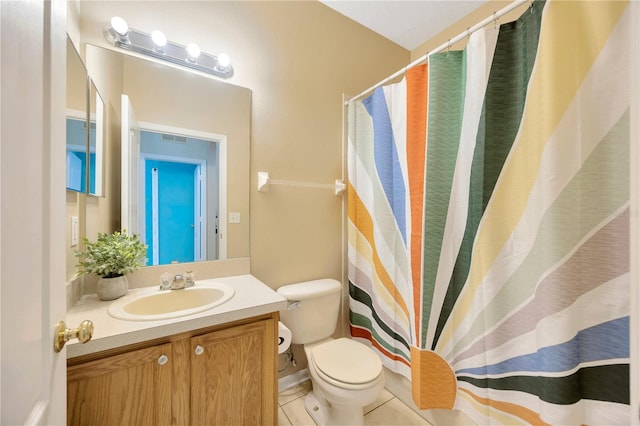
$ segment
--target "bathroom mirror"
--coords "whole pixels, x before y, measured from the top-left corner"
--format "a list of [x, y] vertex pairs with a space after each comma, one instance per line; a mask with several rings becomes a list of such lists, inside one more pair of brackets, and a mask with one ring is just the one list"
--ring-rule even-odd
[[[249, 170], [251, 91], [198, 73], [97, 46], [87, 45], [87, 64], [92, 73], [96, 64], [109, 73], [109, 90], [99, 89], [107, 108], [115, 109], [124, 121], [117, 124], [121, 129], [119, 140], [109, 142], [114, 145], [125, 141], [122, 169], [118, 170], [105, 170], [106, 176], [112, 173], [120, 177], [122, 171], [139, 183], [121, 185], [122, 225], [134, 229], [149, 246], [159, 245], [159, 254], [155, 257], [150, 246], [149, 265], [191, 261], [229, 259], [249, 256]], [[143, 193], [156, 190], [156, 201], [177, 197], [175, 186], [164, 189], [162, 183], [153, 189], [154, 168], [162, 168], [148, 160], [159, 161], [171, 159], [185, 166], [193, 184], [197, 177], [196, 169], [206, 172], [206, 194], [200, 206], [194, 200], [198, 191], [191, 186], [184, 192], [192, 194], [188, 203], [195, 203], [205, 219], [199, 229], [196, 220], [188, 221], [166, 244], [183, 248], [191, 246], [190, 254], [163, 255], [162, 221], [174, 219], [177, 208], [153, 208], [153, 199], [145, 199]], [[122, 95], [126, 95], [133, 111], [123, 106]], [[131, 156], [131, 137], [136, 138], [137, 147]], [[151, 233], [147, 229], [156, 222], [160, 224]], [[145, 217], [144, 228], [139, 223], [140, 216]], [[149, 152], [148, 145], [155, 147]], [[138, 126], [130, 125], [133, 120]]]
[[67, 83], [66, 110], [66, 188], [71, 191], [86, 192], [87, 184], [87, 172], [88, 168], [87, 159], [88, 128], [87, 123], [87, 71], [72, 41], [67, 36]]
[[89, 79], [89, 145], [88, 149], [89, 159], [89, 180], [88, 187], [89, 195], [99, 196], [103, 196], [103, 181], [104, 175], [103, 171], [104, 165], [103, 145], [104, 135], [104, 103], [99, 93], [96, 88], [95, 83]]

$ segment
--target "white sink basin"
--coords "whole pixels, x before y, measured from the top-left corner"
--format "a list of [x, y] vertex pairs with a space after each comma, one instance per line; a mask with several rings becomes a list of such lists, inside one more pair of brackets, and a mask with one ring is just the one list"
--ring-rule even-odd
[[166, 290], [162, 291], [157, 287], [150, 288], [124, 297], [113, 302], [108, 309], [108, 314], [115, 318], [132, 321], [148, 321], [169, 319], [199, 313], [220, 305], [231, 299], [235, 293], [234, 288], [223, 283], [200, 283], [196, 282], [195, 286], [180, 290]]

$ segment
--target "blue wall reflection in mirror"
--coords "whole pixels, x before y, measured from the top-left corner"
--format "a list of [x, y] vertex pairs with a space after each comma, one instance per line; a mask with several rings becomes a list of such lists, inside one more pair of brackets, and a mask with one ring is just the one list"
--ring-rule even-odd
[[[78, 192], [85, 192], [86, 187], [87, 159], [86, 120], [82, 119], [67, 117], [66, 124], [67, 135], [66, 154], [66, 161], [67, 165], [66, 172], [66, 188]], [[90, 190], [91, 194], [95, 192], [95, 170], [96, 154], [94, 149], [89, 156]], [[95, 138], [95, 122], [91, 122], [90, 137]]]
[[[208, 202], [217, 207], [217, 200], [207, 200], [207, 185], [217, 185], [217, 167], [208, 169], [207, 165], [217, 165], [217, 144], [205, 140], [141, 130], [140, 136], [141, 179], [141, 196], [145, 198], [140, 203], [144, 210], [141, 214], [145, 242], [148, 246], [148, 265], [190, 262], [207, 259], [206, 222], [206, 207]], [[209, 228], [217, 228], [217, 224], [210, 224]]]

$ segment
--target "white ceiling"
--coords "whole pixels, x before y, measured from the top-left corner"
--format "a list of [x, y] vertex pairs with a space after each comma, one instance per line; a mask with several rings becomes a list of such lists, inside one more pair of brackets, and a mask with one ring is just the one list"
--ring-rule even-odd
[[320, 0], [322, 3], [392, 41], [408, 50], [414, 49], [438, 34], [488, 1], [489, 0]]

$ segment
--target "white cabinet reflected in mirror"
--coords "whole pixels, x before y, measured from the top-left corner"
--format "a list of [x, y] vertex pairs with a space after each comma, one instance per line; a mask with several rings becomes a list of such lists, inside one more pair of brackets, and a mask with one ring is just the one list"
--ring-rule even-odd
[[86, 192], [87, 174], [87, 140], [88, 136], [87, 123], [87, 82], [88, 78], [86, 69], [80, 57], [71, 40], [67, 37], [67, 78], [66, 115], [66, 188], [71, 191]]

